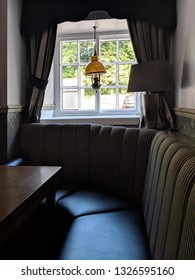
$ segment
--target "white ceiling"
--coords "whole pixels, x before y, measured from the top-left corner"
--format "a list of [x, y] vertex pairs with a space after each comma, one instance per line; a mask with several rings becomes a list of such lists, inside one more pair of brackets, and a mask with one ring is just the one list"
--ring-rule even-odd
[[97, 32], [110, 32], [115, 31], [119, 32], [128, 31], [128, 28], [127, 23], [125, 19], [120, 20], [116, 19], [98, 19], [96, 20], [86, 20], [78, 22], [65, 22], [61, 24], [58, 25], [58, 34], [64, 34], [71, 35], [69, 34], [89, 33], [93, 33], [93, 26], [96, 25], [97, 27]]

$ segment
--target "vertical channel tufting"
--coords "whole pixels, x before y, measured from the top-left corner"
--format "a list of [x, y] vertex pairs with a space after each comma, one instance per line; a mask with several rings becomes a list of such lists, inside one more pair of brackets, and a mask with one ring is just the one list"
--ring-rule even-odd
[[151, 221], [150, 236], [149, 235], [151, 251], [153, 255], [161, 254], [162, 254], [163, 249], [166, 236], [167, 226], [169, 218], [169, 214], [171, 206], [173, 193], [178, 173], [181, 168], [182, 164], [192, 155], [186, 148], [183, 148], [181, 143], [172, 143], [168, 148], [165, 153], [162, 164], [162, 169], [159, 175], [159, 178], [157, 194], [155, 200], [152, 219]]
[[[154, 137], [156, 133], [156, 130], [148, 129], [141, 129], [139, 134], [137, 146], [136, 155], [135, 169], [134, 186], [134, 201], [140, 205], [141, 205], [143, 194], [145, 179], [148, 162], [148, 160], [150, 149], [151, 144]], [[141, 170], [142, 172], [139, 171]]]
[[96, 187], [111, 191], [129, 200], [133, 200], [140, 201], [142, 194], [143, 182], [146, 170], [149, 147], [156, 131], [150, 130], [143, 130], [136, 128], [117, 127], [91, 124], [66, 124], [62, 125], [52, 124], [45, 125], [39, 124], [29, 124], [23, 127], [21, 137], [21, 149], [24, 154], [30, 155], [31, 164], [59, 165], [63, 167], [61, 174], [64, 182], [85, 184], [87, 187], [96, 188]]
[[181, 235], [180, 246], [178, 250], [178, 254], [177, 259], [190, 260], [195, 260], [195, 184], [194, 184], [190, 193], [189, 198], [187, 202], [186, 212], [185, 213], [182, 231]]
[[89, 145], [90, 129], [90, 125], [88, 124], [81, 124], [77, 125], [76, 143], [75, 152], [75, 177], [77, 178], [79, 183], [85, 183], [85, 186], [89, 181], [90, 174], [89, 159]]
[[92, 181], [96, 186], [105, 188], [105, 190], [109, 190], [116, 191], [118, 187], [118, 182], [120, 157], [120, 153], [122, 137], [124, 132], [125, 128], [114, 128], [110, 126], [96, 126], [96, 125], [91, 128], [90, 143], [90, 167], [91, 171], [90, 177]]
[[57, 124], [59, 125], [54, 124], [54, 125], [51, 124], [46, 126], [45, 127], [44, 139], [43, 144], [43, 157], [42, 164], [45, 165], [59, 165], [59, 151], [60, 145], [61, 129], [61, 125]]
[[141, 129], [125, 129], [122, 139], [121, 147], [120, 168], [119, 183], [119, 187], [118, 191], [120, 196], [122, 196], [130, 201], [134, 200], [133, 199], [133, 195], [134, 177], [135, 171], [136, 147], [140, 130]]
[[96, 144], [95, 151], [95, 159], [96, 163], [95, 174], [95, 180], [94, 182], [98, 187], [107, 188], [110, 182], [109, 174], [108, 175], [107, 171], [109, 168], [109, 163], [108, 152], [110, 139], [110, 135], [112, 128], [110, 127], [106, 127], [102, 126], [99, 132], [99, 133]]
[[110, 184], [109, 189], [113, 192], [117, 194], [119, 194], [119, 184], [120, 178], [119, 180], [120, 173], [121, 153], [121, 145], [123, 137], [125, 130], [125, 128], [119, 127], [112, 127], [112, 129], [110, 135], [110, 140], [108, 152], [108, 156], [109, 162], [108, 164], [109, 168], [107, 171], [109, 175], [110, 179]]
[[175, 154], [172, 159], [170, 163], [169, 170], [168, 170], [166, 183], [164, 187], [164, 189], [162, 201], [159, 218], [155, 244], [154, 251], [154, 259], [163, 259], [164, 250], [167, 236], [168, 228], [170, 217], [170, 213], [172, 206], [175, 189], [178, 189], [178, 184], [182, 183], [180, 181], [181, 177], [179, 177], [180, 172], [182, 167], [191, 155], [187, 149], [183, 148], [178, 151]]
[[20, 137], [20, 147], [22, 155], [27, 156], [29, 157], [31, 166], [32, 165], [40, 165], [42, 161], [43, 153], [43, 147], [44, 137], [45, 125], [41, 124], [26, 124], [22, 126]]
[[187, 203], [189, 198], [189, 196], [195, 181], [195, 156], [186, 161], [183, 165], [181, 169], [176, 182], [176, 186], [174, 192], [173, 201], [172, 205], [167, 233], [166, 242], [164, 252], [163, 259], [177, 259], [178, 246], [181, 233], [183, 225], [183, 219], [185, 215]]
[[[161, 180], [163, 184], [164, 183], [166, 179], [167, 174], [166, 171], [164, 172], [163, 173], [164, 169], [163, 165], [164, 163], [164, 157], [167, 150], [170, 145], [174, 143], [174, 139], [172, 138], [167, 137], [162, 143], [159, 148], [156, 161], [155, 164], [153, 179], [151, 183], [151, 190], [150, 195], [148, 208], [146, 213], [145, 214], [146, 228], [148, 236], [150, 236], [151, 225], [154, 212], [154, 208], [156, 197], [157, 192], [158, 192], [159, 183], [159, 179], [161, 176]], [[178, 150], [181, 145], [175, 145], [175, 149], [169, 149], [169, 151], [171, 154], [172, 155]]]
[[98, 145], [98, 140], [100, 132], [100, 131], [102, 127], [101, 125], [97, 125], [95, 124], [90, 126], [90, 134], [89, 151], [89, 156], [90, 174], [90, 186], [92, 186], [92, 184], [95, 188], [97, 185], [97, 173], [96, 175], [97, 167], [97, 156], [99, 152]]
[[160, 147], [163, 142], [167, 138], [167, 134], [163, 133], [157, 133], [154, 138], [152, 143], [150, 152], [149, 157], [148, 164], [147, 168], [145, 181], [143, 194], [142, 205], [144, 214], [144, 218], [146, 222], [146, 220], [148, 211], [152, 189], [152, 184], [156, 166], [157, 156], [159, 152]]
[[75, 176], [75, 153], [76, 141], [77, 125], [75, 124], [66, 124], [61, 126], [61, 135], [60, 142], [59, 159], [59, 163], [61, 167], [62, 165], [62, 176], [64, 180], [64, 182], [71, 182]]

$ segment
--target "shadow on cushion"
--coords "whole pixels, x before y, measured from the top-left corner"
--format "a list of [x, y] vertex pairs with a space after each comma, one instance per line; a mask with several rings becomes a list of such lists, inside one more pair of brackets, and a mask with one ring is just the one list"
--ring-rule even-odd
[[130, 204], [130, 203], [113, 195], [109, 193], [107, 193], [95, 191], [81, 190], [83, 191], [76, 191], [58, 200], [57, 204], [57, 208], [61, 210], [63, 213], [63, 211], [69, 213], [69, 215], [73, 218], [79, 217], [80, 216], [98, 213], [110, 212], [112, 211], [130, 209], [134, 206]]

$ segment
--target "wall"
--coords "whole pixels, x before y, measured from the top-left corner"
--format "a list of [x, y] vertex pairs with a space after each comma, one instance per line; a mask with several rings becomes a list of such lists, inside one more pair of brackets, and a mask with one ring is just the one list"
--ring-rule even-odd
[[0, 0], [0, 62], [1, 60], [0, 69], [0, 164], [16, 156], [18, 152], [18, 133], [23, 117], [23, 113], [25, 106], [25, 96], [24, 92], [25, 88], [25, 58], [24, 43], [22, 38], [20, 35], [20, 28], [21, 8], [22, 0]]
[[195, 19], [194, 15], [195, 9], [195, 0], [177, 0], [177, 14], [178, 22], [174, 42], [174, 62], [175, 76], [176, 106], [175, 111], [177, 118], [177, 125], [180, 131], [194, 139], [195, 139]]
[[17, 107], [18, 109], [25, 105], [24, 92], [24, 85], [25, 69], [24, 65], [25, 61], [25, 51], [23, 38], [20, 34], [21, 9], [22, 0], [9, 0], [8, 3], [7, 38], [7, 53], [8, 51], [7, 60], [7, 66], [8, 64], [7, 73], [8, 97], [7, 101], [8, 103], [8, 108], [12, 109]]
[[0, 67], [0, 109], [2, 112], [2, 109], [6, 107], [7, 103], [7, 32], [6, 28], [7, 22], [7, 1], [5, 0], [0, 0], [0, 62], [1, 60]]

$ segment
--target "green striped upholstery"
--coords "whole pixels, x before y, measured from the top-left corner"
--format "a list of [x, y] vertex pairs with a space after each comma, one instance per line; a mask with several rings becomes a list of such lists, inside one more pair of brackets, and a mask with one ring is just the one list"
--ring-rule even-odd
[[164, 167], [159, 177], [158, 189], [154, 206], [153, 215], [150, 229], [151, 251], [156, 254], [162, 254], [162, 246], [159, 246], [164, 243], [162, 242], [166, 237], [166, 232], [169, 215], [171, 204], [172, 193], [174, 190], [176, 177], [182, 165], [190, 155], [189, 151], [182, 148], [179, 143], [175, 143], [170, 145], [165, 154], [163, 160], [162, 165]]
[[159, 148], [155, 162], [154, 171], [151, 177], [152, 182], [150, 184], [150, 190], [149, 194], [150, 194], [148, 203], [148, 207], [144, 213], [145, 213], [145, 218], [147, 226], [147, 231], [149, 235], [151, 225], [151, 221], [153, 216], [154, 204], [155, 204], [156, 196], [159, 190], [158, 191], [159, 185], [159, 178], [162, 177], [162, 173], [163, 173], [165, 178], [166, 174], [166, 169], [164, 173], [163, 171], [166, 167], [166, 164], [164, 167], [163, 162], [164, 156], [167, 149], [170, 144], [173, 143], [173, 139], [169, 138], [171, 139], [165, 139], [161, 144]]
[[[189, 203], [189, 196], [192, 190], [194, 184], [195, 174], [195, 157], [192, 157], [186, 161], [183, 165], [178, 175], [174, 190], [173, 199], [170, 215], [169, 223], [167, 231], [167, 234], [163, 258], [166, 259], [178, 259], [178, 251], [180, 247], [180, 242], [186, 210], [187, 206]], [[190, 234], [194, 235], [195, 233], [193, 230]], [[194, 255], [190, 256], [193, 257]]]
[[189, 195], [187, 206], [183, 218], [184, 219], [183, 226], [180, 233], [181, 238], [180, 239], [180, 245], [178, 249], [178, 259], [189, 259], [194, 260], [195, 258], [195, 182], [192, 187], [192, 189]]
[[159, 133], [157, 133], [152, 142], [150, 150], [146, 175], [145, 184], [143, 194], [143, 201], [142, 201], [144, 213], [144, 217], [146, 218], [149, 202], [151, 192], [151, 188], [154, 172], [155, 167], [156, 163], [156, 159], [159, 147], [166, 137], [167, 136]]
[[63, 124], [65, 125], [51, 124], [46, 125], [40, 124], [27, 124], [22, 127], [21, 136], [21, 148], [23, 155], [30, 156], [30, 163], [34, 165], [59, 165], [63, 167], [62, 174], [63, 183], [77, 183], [89, 187], [109, 190], [129, 200], [132, 200], [137, 203], [141, 203], [143, 189], [150, 145], [156, 131], [144, 129], [119, 127], [90, 124]]
[[[193, 213], [194, 205], [189, 203], [194, 203], [191, 192], [192, 185], [195, 179], [195, 162], [191, 150], [186, 148], [184, 144], [177, 142], [175, 138], [165, 133], [161, 132], [156, 134], [151, 146], [144, 190], [143, 201], [143, 210], [147, 233], [150, 244], [151, 253], [154, 259], [194, 259], [194, 237], [195, 233], [194, 228], [194, 218]], [[188, 218], [193, 225], [189, 224], [185, 219], [185, 215]], [[188, 249], [184, 246], [187, 242]]]

